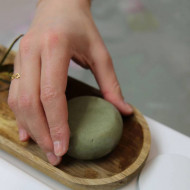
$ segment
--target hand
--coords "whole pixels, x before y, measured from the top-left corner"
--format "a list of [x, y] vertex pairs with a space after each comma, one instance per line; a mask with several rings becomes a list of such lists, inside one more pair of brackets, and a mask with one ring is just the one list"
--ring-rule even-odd
[[28, 32], [21, 40], [19, 50], [15, 60], [14, 73], [20, 73], [21, 78], [13, 80], [11, 83], [8, 100], [9, 105], [15, 114], [19, 130], [20, 141], [25, 141], [30, 137], [37, 142], [41, 149], [45, 152], [50, 163], [56, 166], [61, 160], [61, 156], [67, 152], [69, 144], [69, 133], [67, 103], [65, 93], [69, 63], [71, 58], [83, 67], [90, 68], [96, 79], [99, 85], [104, 98], [116, 106], [120, 112], [127, 115], [132, 113], [132, 109], [128, 104], [124, 102], [119, 85], [113, 67], [111, 58], [101, 38], [93, 21], [90, 9], [90, 4], [88, 0], [42, 0], [38, 5], [34, 19]]

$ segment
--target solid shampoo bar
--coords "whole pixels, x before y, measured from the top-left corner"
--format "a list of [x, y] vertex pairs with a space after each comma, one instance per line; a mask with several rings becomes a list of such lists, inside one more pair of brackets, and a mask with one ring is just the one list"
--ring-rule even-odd
[[115, 148], [118, 143], [120, 139], [122, 134], [123, 124], [121, 116], [117, 109], [110, 103], [101, 98], [96, 97], [92, 96], [82, 96], [70, 100], [68, 103], [69, 121], [69, 125], [71, 133], [68, 154], [72, 157], [79, 159], [86, 160], [90, 160], [99, 158], [104, 156], [109, 153]]

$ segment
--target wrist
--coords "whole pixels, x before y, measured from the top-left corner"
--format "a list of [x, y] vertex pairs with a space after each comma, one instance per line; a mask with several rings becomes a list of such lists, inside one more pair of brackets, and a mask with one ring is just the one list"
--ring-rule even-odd
[[[91, 1], [93, 0], [76, 0], [78, 1], [75, 0], [74, 1], [79, 3], [82, 4], [87, 4], [90, 8], [91, 5]], [[38, 0], [37, 5], [38, 7], [39, 5], [40, 4], [46, 0]], [[73, 1], [71, 0], [66, 0], [67, 1]], [[65, 1], [65, 0], [61, 0], [61, 1]]]

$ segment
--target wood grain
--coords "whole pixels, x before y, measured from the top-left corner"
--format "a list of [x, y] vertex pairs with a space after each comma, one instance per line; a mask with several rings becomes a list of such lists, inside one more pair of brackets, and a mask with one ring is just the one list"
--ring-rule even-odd
[[[18, 140], [18, 133], [15, 121], [15, 118], [13, 114], [6, 103], [8, 92], [5, 91], [0, 93], [0, 148], [8, 152], [33, 167], [37, 169], [63, 184], [73, 189], [81, 190], [88, 189], [88, 190], [95, 189], [110, 189], [108, 190], [115, 189], [125, 184], [137, 174], [143, 166], [147, 158], [150, 148], [150, 132], [147, 124], [143, 116], [138, 110], [134, 108], [134, 115], [126, 117], [123, 116], [123, 123], [124, 127], [123, 134], [118, 146], [109, 154], [103, 158], [92, 161], [84, 161], [73, 159], [67, 155], [63, 156], [63, 161], [56, 167], [49, 164], [44, 154], [35, 142], [31, 140], [27, 143], [23, 144]], [[101, 97], [101, 93], [97, 90], [75, 79], [68, 77], [68, 82], [66, 92], [67, 100], [78, 96], [91, 95]]]

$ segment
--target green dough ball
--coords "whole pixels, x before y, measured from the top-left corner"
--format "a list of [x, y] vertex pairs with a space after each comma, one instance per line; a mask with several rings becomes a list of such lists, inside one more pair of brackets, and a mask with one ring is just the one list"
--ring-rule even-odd
[[68, 103], [69, 120], [69, 124], [71, 133], [68, 154], [72, 157], [79, 159], [86, 160], [91, 160], [99, 158], [104, 156], [109, 153], [115, 148], [119, 141], [121, 137], [123, 128], [123, 124], [121, 116], [117, 109], [110, 103], [101, 98], [90, 96], [82, 96], [70, 100]]

